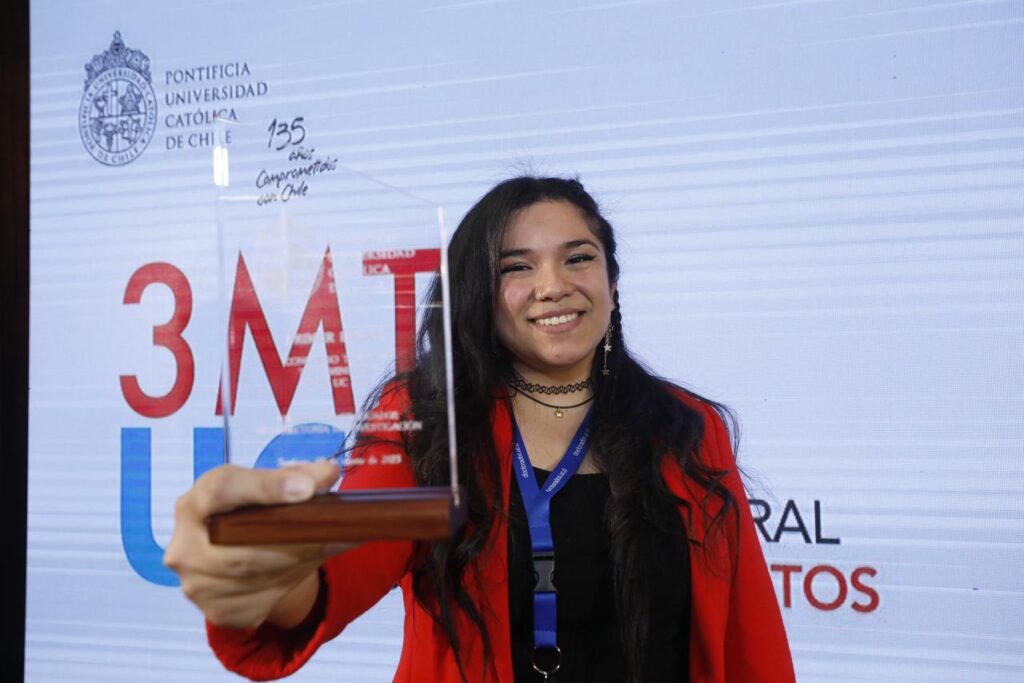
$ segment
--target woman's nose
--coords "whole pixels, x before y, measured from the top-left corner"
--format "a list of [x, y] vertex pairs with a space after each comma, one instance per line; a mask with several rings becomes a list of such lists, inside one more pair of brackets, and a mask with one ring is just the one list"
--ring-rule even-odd
[[538, 271], [534, 291], [534, 295], [537, 300], [546, 300], [557, 301], [572, 293], [572, 285], [564, 272], [556, 266], [543, 266]]

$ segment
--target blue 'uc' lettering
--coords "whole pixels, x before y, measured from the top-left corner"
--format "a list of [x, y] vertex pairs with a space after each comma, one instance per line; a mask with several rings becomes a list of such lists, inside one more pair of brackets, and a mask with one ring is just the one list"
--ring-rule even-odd
[[[179, 586], [177, 575], [162, 564], [163, 548], [156, 542], [152, 527], [152, 493], [151, 428], [121, 428], [121, 533], [123, 546], [129, 563], [138, 575], [147, 581], [161, 586]], [[311, 424], [297, 426], [271, 440], [260, 454], [254, 466], [258, 468], [275, 467], [281, 460], [312, 460], [337, 454], [343, 445], [345, 433], [326, 425]], [[224, 462], [224, 428], [197, 428], [193, 432], [193, 475], [196, 480], [206, 472]]]

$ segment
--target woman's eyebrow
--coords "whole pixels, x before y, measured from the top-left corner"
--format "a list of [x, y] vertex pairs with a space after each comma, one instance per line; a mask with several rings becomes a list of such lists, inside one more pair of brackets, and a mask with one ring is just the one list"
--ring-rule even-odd
[[588, 239], [580, 239], [576, 240], [569, 241], [563, 244], [563, 248], [570, 249], [585, 245], [588, 245], [596, 249], [599, 249], [599, 245], [592, 240]]
[[[571, 240], [566, 242], [561, 245], [561, 250], [570, 250], [581, 246], [588, 245], [599, 250], [600, 248], [597, 243], [590, 239], [582, 238], [584, 239]], [[499, 255], [501, 259], [528, 255], [533, 253], [533, 249], [523, 248], [505, 250], [501, 251]]]

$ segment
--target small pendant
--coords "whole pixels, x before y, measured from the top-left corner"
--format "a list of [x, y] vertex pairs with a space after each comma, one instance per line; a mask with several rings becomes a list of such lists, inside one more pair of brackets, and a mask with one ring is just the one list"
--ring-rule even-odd
[[557, 419], [558, 418], [563, 418], [564, 414], [563, 410], [561, 409], [555, 409], [554, 413]]

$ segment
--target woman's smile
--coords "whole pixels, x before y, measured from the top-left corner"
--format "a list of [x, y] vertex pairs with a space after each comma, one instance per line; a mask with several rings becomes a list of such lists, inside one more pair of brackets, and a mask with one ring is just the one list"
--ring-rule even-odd
[[580, 312], [570, 312], [568, 313], [557, 313], [547, 314], [543, 317], [536, 317], [530, 321], [551, 332], [559, 332], [566, 331], [574, 328], [570, 324], [578, 321], [583, 314]]

